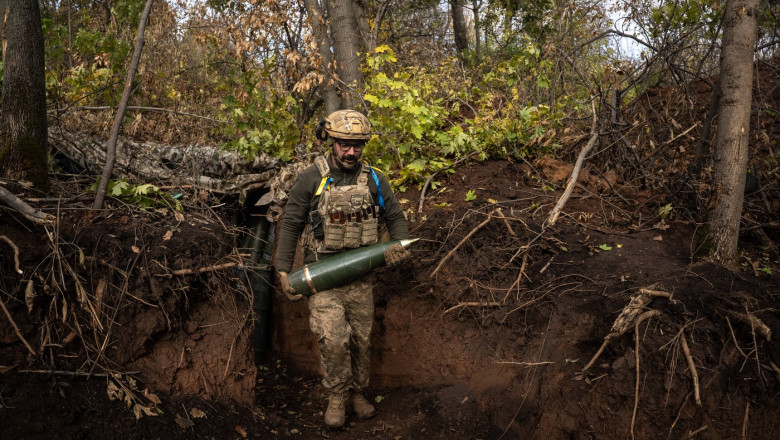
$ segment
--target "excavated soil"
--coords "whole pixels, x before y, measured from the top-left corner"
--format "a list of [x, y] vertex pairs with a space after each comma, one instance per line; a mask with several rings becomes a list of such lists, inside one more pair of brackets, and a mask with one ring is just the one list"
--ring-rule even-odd
[[[396, 269], [380, 268], [375, 275], [375, 319], [370, 396], [379, 410], [375, 418], [360, 421], [350, 415], [345, 429], [329, 430], [322, 423], [325, 400], [318, 379], [318, 351], [308, 327], [307, 304], [273, 296], [271, 344], [266, 360], [253, 363], [251, 303], [234, 265], [238, 235], [221, 220], [194, 202], [179, 219], [168, 213], [140, 213], [121, 207], [96, 215], [87, 210], [63, 210], [59, 228], [31, 227], [4, 213], [0, 218], [0, 233], [18, 245], [22, 274], [16, 274], [11, 247], [0, 241], [0, 295], [23, 336], [39, 354], [31, 356], [4, 315], [0, 321], [0, 427], [2, 438], [248, 438], [415, 439], [582, 438], [615, 439], [636, 438], [780, 438], [780, 348], [775, 338], [761, 333], [757, 322], [739, 320], [750, 313], [774, 331], [780, 324], [776, 308], [778, 257], [746, 237], [741, 241], [743, 269], [733, 274], [695, 257], [697, 224], [673, 217], [661, 218], [643, 192], [625, 186], [623, 198], [604, 190], [597, 179], [583, 180], [555, 226], [541, 227], [561, 192], [548, 191], [528, 165], [503, 160], [463, 165], [424, 196], [424, 210], [418, 213], [419, 192], [413, 189], [398, 195], [407, 210], [412, 236], [422, 239], [411, 247], [412, 259]], [[613, 338], [590, 368], [584, 372], [623, 309], [643, 288], [670, 293], [671, 297], [655, 297], [643, 308], [659, 313]], [[159, 415], [137, 419], [123, 400], [108, 400], [106, 372], [131, 372], [136, 384], [121, 376], [138, 397], [152, 391], [162, 403], [139, 397], [139, 402]], [[688, 346], [697, 377], [701, 404], [697, 403], [684, 345]], [[29, 279], [38, 293], [30, 313], [24, 299]], [[91, 302], [78, 301], [76, 278]], [[94, 316], [109, 329], [95, 330]]]

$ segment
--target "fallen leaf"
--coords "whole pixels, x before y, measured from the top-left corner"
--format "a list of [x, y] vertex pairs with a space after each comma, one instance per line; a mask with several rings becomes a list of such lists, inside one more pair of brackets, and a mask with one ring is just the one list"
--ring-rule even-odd
[[653, 228], [658, 229], [664, 231], [668, 229], [669, 229], [670, 226], [669, 225], [665, 223], [664, 219], [662, 219], [662, 220], [653, 226]]
[[28, 313], [31, 313], [33, 309], [35, 299], [37, 295], [34, 289], [33, 280], [28, 280], [25, 292], [25, 302], [28, 309]]
[[180, 222], [184, 221], [185, 218], [183, 214], [177, 211], [174, 211], [174, 216], [176, 220]]
[[109, 382], [107, 388], [107, 393], [109, 400], [113, 401], [116, 400], [121, 400], [123, 396], [123, 394], [122, 390], [117, 387], [114, 383], [115, 382]]
[[238, 434], [241, 435], [242, 438], [246, 438], [247, 437], [247, 433], [246, 429], [238, 425], [236, 425], [235, 429]]
[[173, 231], [169, 230], [164, 234], [163, 239], [163, 241], [169, 241], [171, 238], [173, 234]]
[[140, 253], [140, 249], [134, 245], [132, 247], [131, 245], [131, 250], [135, 253]]
[[191, 417], [196, 418], [202, 418], [206, 417], [206, 413], [198, 408], [191, 408], [189, 412]]
[[662, 236], [658, 235], [660, 236], [653, 237], [653, 240], [656, 241], [662, 241]]
[[193, 426], [194, 422], [177, 414], [175, 418], [175, 422], [183, 429], [186, 429]]
[[160, 399], [155, 394], [148, 391], [148, 389], [144, 389], [143, 393], [146, 398], [151, 402], [157, 405], [158, 405], [162, 403]]

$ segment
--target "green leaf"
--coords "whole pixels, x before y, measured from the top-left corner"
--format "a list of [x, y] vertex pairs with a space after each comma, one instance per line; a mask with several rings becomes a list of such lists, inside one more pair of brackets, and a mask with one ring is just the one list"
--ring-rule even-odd
[[121, 195], [125, 193], [125, 192], [129, 187], [129, 183], [123, 180], [121, 180], [114, 183], [109, 190], [110, 195], [115, 196]]
[[469, 190], [466, 195], [465, 197], [465, 201], [467, 201], [467, 202], [475, 200], [477, 197], [474, 190]]
[[601, 244], [600, 246], [599, 244], [599, 249], [606, 251], [608, 251], [612, 250], [612, 247], [606, 244]]
[[144, 184], [136, 187], [135, 192], [135, 196], [141, 195], [145, 195], [151, 193], [156, 193], [160, 190], [157, 186], [150, 184]]

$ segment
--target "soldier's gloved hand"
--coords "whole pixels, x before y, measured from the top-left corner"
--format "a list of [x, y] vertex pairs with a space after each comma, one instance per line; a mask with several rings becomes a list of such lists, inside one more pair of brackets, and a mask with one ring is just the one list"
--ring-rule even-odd
[[384, 252], [384, 256], [386, 264], [390, 267], [395, 267], [399, 265], [406, 259], [410, 256], [410, 252], [399, 244], [393, 244]]
[[288, 276], [288, 272], [283, 272], [279, 271], [278, 274], [278, 280], [280, 288], [286, 297], [291, 301], [297, 301], [303, 298], [303, 295], [295, 293], [295, 290], [291, 287]]

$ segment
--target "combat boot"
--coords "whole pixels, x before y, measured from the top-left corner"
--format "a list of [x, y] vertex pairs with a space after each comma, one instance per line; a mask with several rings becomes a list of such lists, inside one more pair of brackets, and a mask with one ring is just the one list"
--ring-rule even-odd
[[334, 392], [330, 393], [328, 406], [324, 416], [324, 420], [326, 425], [331, 428], [335, 428], [342, 427], [345, 422], [345, 406], [346, 402], [349, 398], [349, 391], [343, 392]]
[[374, 406], [370, 404], [364, 396], [360, 392], [356, 392], [352, 394], [351, 404], [355, 413], [359, 419], [366, 419], [374, 416], [376, 413]]

